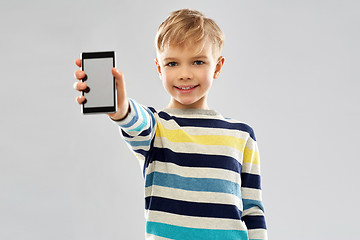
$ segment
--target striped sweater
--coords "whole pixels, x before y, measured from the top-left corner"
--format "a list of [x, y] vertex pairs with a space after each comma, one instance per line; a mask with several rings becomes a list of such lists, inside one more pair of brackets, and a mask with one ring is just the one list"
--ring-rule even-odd
[[130, 99], [130, 113], [124, 120], [116, 122], [119, 126], [123, 137], [128, 145], [137, 157], [142, 168], [145, 181], [145, 200], [146, 240], [154, 239], [209, 240], [213, 239], [230, 240], [254, 240], [267, 239], [267, 235], [261, 193], [259, 157], [258, 149], [254, 133], [251, 127], [243, 123], [223, 117], [212, 110], [190, 109], [167, 109], [158, 112], [154, 109], [145, 107]]

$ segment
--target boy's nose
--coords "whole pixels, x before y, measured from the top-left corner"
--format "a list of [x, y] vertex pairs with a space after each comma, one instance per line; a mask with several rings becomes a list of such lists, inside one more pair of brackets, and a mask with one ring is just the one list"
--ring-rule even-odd
[[180, 70], [179, 75], [179, 79], [182, 80], [187, 80], [192, 78], [193, 76], [192, 71], [187, 67], [182, 67]]

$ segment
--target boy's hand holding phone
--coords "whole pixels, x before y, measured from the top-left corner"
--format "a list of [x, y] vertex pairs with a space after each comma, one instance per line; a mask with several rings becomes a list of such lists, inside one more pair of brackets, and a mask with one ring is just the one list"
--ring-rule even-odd
[[[129, 102], [126, 95], [126, 91], [124, 78], [123, 73], [118, 70], [114, 67], [113, 69], [112, 67], [112, 74], [115, 78], [116, 83], [117, 105], [117, 111], [114, 113], [107, 113], [108, 116], [114, 120], [120, 120], [126, 117], [127, 114], [129, 110]], [[90, 84], [88, 87], [87, 82], [82, 80], [87, 76], [85, 72], [81, 70], [77, 70], [76, 72], [75, 70], [75, 76], [79, 81], [74, 84], [74, 88], [79, 91], [85, 91], [85, 93], [88, 88], [92, 89], [91, 88]], [[79, 104], [84, 104], [86, 100], [84, 96], [83, 95], [79, 96], [76, 99]], [[82, 63], [81, 59], [76, 59], [75, 62], [77, 66], [81, 68], [81, 63]]]

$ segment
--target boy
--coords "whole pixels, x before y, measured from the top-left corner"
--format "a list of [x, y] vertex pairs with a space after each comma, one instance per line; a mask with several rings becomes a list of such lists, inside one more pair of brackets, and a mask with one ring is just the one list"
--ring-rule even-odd
[[[267, 235], [261, 197], [259, 157], [254, 131], [247, 125], [232, 119], [225, 118], [208, 107], [207, 98], [213, 79], [218, 78], [224, 62], [221, 52], [224, 37], [220, 29], [213, 20], [207, 18], [197, 11], [184, 9], [172, 13], [159, 27], [156, 37], [157, 57], [155, 61], [157, 70], [165, 88], [172, 98], [164, 110], [160, 111], [140, 105], [136, 101], [127, 98], [123, 74], [114, 68], [113, 73], [116, 79], [118, 96], [118, 112], [109, 115], [120, 127], [122, 135], [141, 163], [145, 180], [146, 226], [146, 239], [187, 239], [191, 240], [230, 239], [267, 239]], [[86, 83], [78, 82], [74, 87], [80, 91], [86, 89]], [[85, 73], [79, 70], [75, 74], [79, 80], [85, 77]], [[77, 100], [80, 105], [85, 99], [81, 95]], [[76, 59], [76, 63], [80, 68], [80, 60]]]

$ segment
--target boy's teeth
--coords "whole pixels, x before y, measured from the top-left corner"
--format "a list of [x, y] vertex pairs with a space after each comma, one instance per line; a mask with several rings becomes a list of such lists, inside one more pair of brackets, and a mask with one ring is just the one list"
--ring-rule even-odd
[[192, 88], [194, 87], [180, 87], [180, 89], [185, 90], [187, 90]]

